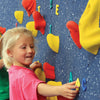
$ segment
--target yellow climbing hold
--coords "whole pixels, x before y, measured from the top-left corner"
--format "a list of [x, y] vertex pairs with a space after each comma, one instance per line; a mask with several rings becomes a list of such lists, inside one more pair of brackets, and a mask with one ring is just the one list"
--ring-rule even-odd
[[0, 32], [0, 38], [2, 36]]
[[0, 36], [1, 38], [1, 33]]
[[59, 11], [58, 7], [59, 9], [59, 5], [57, 3], [56, 5], [56, 9], [55, 14], [58, 15], [59, 15], [58, 11]]
[[[80, 82], [79, 78], [77, 78], [75, 86], [80, 87]], [[76, 90], [79, 90], [79, 88], [76, 88]]]
[[48, 81], [47, 84], [54, 86], [61, 86], [62, 84], [63, 83], [59, 81], [59, 82], [52, 81]]
[[59, 45], [60, 41], [59, 36], [56, 36], [52, 34], [48, 34], [47, 37], [47, 42], [49, 46], [54, 52], [58, 53], [59, 49]]
[[38, 12], [40, 12], [40, 6], [38, 6]]
[[45, 82], [46, 80], [45, 74], [43, 70], [40, 68], [36, 68], [35, 73], [37, 77], [41, 80]]
[[87, 6], [86, 7], [79, 21], [79, 27], [80, 39], [80, 43], [83, 48], [89, 52], [95, 55], [98, 53], [100, 46], [100, 25], [99, 27], [100, 23], [100, 0], [88, 0]]
[[24, 12], [22, 11], [15, 11], [14, 14], [15, 17], [20, 24], [22, 24], [23, 20], [23, 18]]
[[[62, 84], [63, 83], [59, 81], [59, 82], [52, 81], [48, 81], [47, 84], [54, 86], [61, 86]], [[58, 100], [57, 97], [58, 96], [54, 96], [52, 97], [47, 97], [47, 99], [45, 100]]]
[[35, 29], [34, 21], [31, 21], [26, 24], [26, 28], [30, 30], [31, 31], [32, 31], [33, 36], [36, 37], [38, 32], [39, 31]]

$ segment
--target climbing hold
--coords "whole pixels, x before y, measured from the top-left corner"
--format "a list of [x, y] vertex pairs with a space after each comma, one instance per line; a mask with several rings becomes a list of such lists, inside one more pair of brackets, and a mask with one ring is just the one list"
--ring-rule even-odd
[[82, 83], [82, 87], [83, 91], [86, 91], [87, 87], [87, 86], [84, 85], [87, 83], [85, 78], [83, 78]]
[[36, 68], [35, 73], [37, 77], [41, 80], [45, 82], [46, 80], [45, 74], [43, 70], [40, 68]]
[[62, 84], [63, 83], [59, 81], [59, 82], [52, 81], [48, 81], [47, 84], [55, 86], [61, 86]]
[[52, 50], [57, 53], [58, 53], [59, 49], [59, 36], [56, 36], [52, 34], [52, 25], [50, 25], [49, 35], [48, 33], [47, 38], [47, 42], [49, 46], [51, 49]]
[[36, 11], [36, 0], [22, 0], [22, 5], [27, 12], [28, 16], [30, 17], [33, 12]]
[[50, 9], [54, 8], [53, 7], [53, 0], [50, 0]]
[[69, 82], [72, 82], [73, 81], [72, 72], [70, 72]]
[[100, 5], [100, 0], [93, 0], [95, 1], [91, 0], [88, 0], [87, 6], [86, 7], [79, 21], [79, 27], [80, 39], [80, 43], [83, 48], [89, 52], [95, 55], [98, 53], [100, 46], [100, 11], [98, 11], [98, 10], [100, 6], [99, 3]]
[[69, 29], [70, 33], [71, 36], [73, 40], [77, 47], [81, 49], [81, 46], [79, 38], [79, 29], [78, 24], [73, 21], [69, 21], [66, 23], [66, 27]]
[[60, 41], [59, 36], [56, 36], [52, 34], [48, 34], [47, 37], [47, 42], [48, 44], [51, 49], [52, 50], [57, 53], [58, 53], [59, 49], [59, 47]]
[[50, 28], [49, 33], [52, 33], [52, 25], [50, 25]]
[[62, 96], [57, 96], [57, 99], [60, 100], [71, 100], [73, 99], [69, 99]]
[[[61, 86], [62, 84], [62, 82], [49, 81], [47, 83], [48, 85], [57, 86]], [[57, 98], [59, 97], [56, 96], [52, 96], [54, 97], [47, 97], [47, 99], [45, 100], [59, 100]]]
[[[75, 86], [80, 87], [80, 81], [78, 77], [75, 84]], [[79, 90], [79, 88], [76, 88], [76, 90]]]
[[56, 9], [55, 14], [58, 15], [59, 15], [58, 11], [59, 11], [58, 7], [60, 6], [57, 4], [56, 5]]
[[20, 24], [22, 24], [23, 20], [23, 18], [24, 12], [22, 11], [15, 11], [14, 14], [15, 17]]
[[38, 12], [40, 12], [40, 6], [38, 6]]
[[5, 33], [6, 29], [6, 28], [0, 26], [0, 33], [3, 34]]
[[1, 32], [0, 34], [0, 38], [2, 36]]
[[45, 73], [47, 79], [50, 79], [55, 80], [55, 67], [51, 65], [47, 62], [46, 61], [43, 65], [43, 69]]
[[18, 23], [15, 23], [16, 28], [18, 25]]
[[46, 23], [45, 19], [44, 19], [42, 15], [41, 17], [41, 15], [38, 11], [34, 11], [32, 15], [33, 15], [33, 18], [35, 22], [35, 29], [38, 30], [44, 35], [45, 31]]
[[31, 21], [26, 24], [26, 28], [30, 30], [31, 31], [32, 31], [33, 36], [36, 37], [38, 32], [39, 31], [35, 29], [35, 25], [34, 21]]
[[42, 66], [39, 66], [38, 64], [37, 69], [35, 65], [34, 67], [34, 65], [40, 62], [38, 61], [36, 61], [30, 65], [30, 67], [34, 72], [38, 78], [38, 79], [43, 81], [46, 82], [46, 79], [44, 71], [42, 70]]

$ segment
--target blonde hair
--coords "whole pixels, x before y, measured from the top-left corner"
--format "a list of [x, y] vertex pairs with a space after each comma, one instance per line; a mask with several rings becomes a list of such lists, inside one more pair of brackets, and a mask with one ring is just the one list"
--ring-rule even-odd
[[[33, 37], [33, 36], [31, 31], [30, 31], [24, 27], [18, 27], [10, 29], [4, 33], [3, 40], [2, 52], [2, 56], [5, 66], [9, 69], [13, 63], [13, 61], [11, 57], [7, 54], [7, 50], [11, 50], [13, 46], [14, 46], [16, 42], [21, 36], [25, 35]], [[34, 42], [34, 38], [33, 38], [33, 42]]]

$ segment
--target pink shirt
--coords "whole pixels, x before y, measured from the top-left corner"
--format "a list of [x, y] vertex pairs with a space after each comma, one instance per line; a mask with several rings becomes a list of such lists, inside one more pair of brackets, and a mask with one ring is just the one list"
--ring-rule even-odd
[[[43, 84], [43, 81], [40, 81], [34, 73], [33, 71], [27, 68], [22, 67], [18, 66], [12, 66], [9, 70], [9, 78], [10, 92], [10, 100], [38, 100], [37, 88], [38, 84], [42, 82]], [[44, 98], [43, 100], [45, 100]]]

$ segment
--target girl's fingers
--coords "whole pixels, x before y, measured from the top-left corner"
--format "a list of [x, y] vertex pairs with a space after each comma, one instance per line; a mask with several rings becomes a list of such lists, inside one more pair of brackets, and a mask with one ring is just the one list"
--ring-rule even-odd
[[68, 90], [67, 92], [70, 94], [75, 94], [75, 96], [78, 92], [78, 90]]
[[72, 82], [66, 84], [75, 85], [76, 81], [74, 81]]
[[69, 93], [68, 94], [64, 96], [69, 99], [74, 99], [76, 95], [75, 94], [73, 95]]
[[34, 70], [37, 68], [42, 68], [42, 64], [38, 62], [35, 62], [31, 64], [30, 67], [33, 71]]
[[74, 82], [67, 83], [69, 89], [75, 89], [80, 87], [76, 86], [75, 85], [76, 81], [72, 81]]
[[73, 89], [80, 88], [74, 85], [68, 85], [67, 83], [67, 88], [71, 90], [72, 89]]
[[35, 61], [34, 64], [38, 66], [42, 66], [42, 64], [37, 61]]
[[66, 98], [70, 99], [74, 99], [78, 92], [77, 90], [68, 90], [66, 94], [65, 95]]

